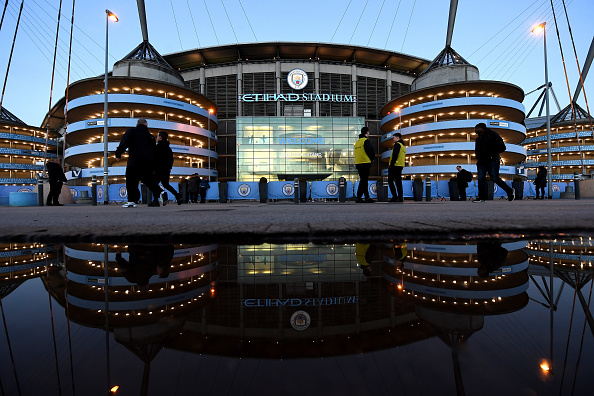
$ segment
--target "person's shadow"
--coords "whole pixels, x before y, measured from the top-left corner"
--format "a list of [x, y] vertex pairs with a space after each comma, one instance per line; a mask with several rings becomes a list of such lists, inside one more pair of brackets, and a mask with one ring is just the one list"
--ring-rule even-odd
[[147, 291], [150, 279], [154, 275], [158, 275], [160, 279], [168, 277], [172, 259], [174, 254], [174, 248], [173, 244], [129, 244], [128, 249], [129, 257], [128, 261], [123, 258], [121, 252], [116, 252], [116, 261], [121, 269], [123, 276], [131, 283], [137, 284], [142, 291]]
[[477, 258], [479, 265], [477, 272], [479, 277], [484, 278], [488, 278], [491, 273], [499, 269], [504, 263], [508, 254], [508, 250], [502, 247], [500, 242], [489, 241], [485, 242], [477, 242]]

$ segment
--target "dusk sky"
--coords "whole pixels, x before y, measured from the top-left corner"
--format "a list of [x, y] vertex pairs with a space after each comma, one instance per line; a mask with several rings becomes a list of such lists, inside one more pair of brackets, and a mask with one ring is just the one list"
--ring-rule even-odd
[[[196, 48], [238, 43], [282, 41], [348, 44], [390, 50], [432, 60], [445, 46], [450, 1], [446, 0], [302, 0], [298, 2], [275, 0], [146, 0], [149, 40], [162, 55]], [[562, 109], [570, 102], [550, 0], [515, 0], [481, 1], [460, 0], [451, 46], [465, 59], [479, 68], [481, 79], [504, 81], [518, 85], [527, 93], [544, 83], [543, 36], [530, 33], [533, 27], [543, 21], [547, 21], [547, 43], [549, 76]], [[59, 0], [25, 0], [4, 99], [3, 106], [30, 125], [39, 126], [49, 107], [53, 55]], [[109, 27], [109, 69], [142, 41], [136, 0], [83, 1], [76, 2], [70, 82], [104, 74], [105, 16], [106, 7], [117, 14], [120, 20]], [[594, 8], [594, 0], [565, 0], [581, 69], [594, 35], [594, 24], [590, 23]], [[65, 94], [72, 0], [63, 0], [52, 105]], [[579, 75], [562, 0], [553, 0], [572, 97], [579, 80]], [[0, 34], [0, 72], [4, 80], [19, 7], [22, 0], [8, 0], [8, 7]], [[527, 112], [539, 95], [534, 92], [523, 101]], [[585, 83], [587, 96], [594, 85], [591, 76]], [[583, 93], [577, 103], [586, 109]], [[552, 100], [550, 113], [555, 114], [557, 109]], [[594, 94], [591, 94], [592, 109], [594, 113]]]

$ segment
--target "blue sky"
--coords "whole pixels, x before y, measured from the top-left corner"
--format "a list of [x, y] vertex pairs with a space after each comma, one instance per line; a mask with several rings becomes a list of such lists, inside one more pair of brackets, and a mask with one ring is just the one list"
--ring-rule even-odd
[[[448, 20], [449, 0], [302, 0], [297, 2], [280, 0], [146, 0], [149, 40], [162, 55], [195, 48], [237, 43], [280, 41], [352, 44], [396, 51], [432, 60], [444, 48]], [[459, 0], [452, 47], [467, 60], [479, 68], [482, 79], [506, 81], [518, 85], [527, 93], [544, 83], [544, 69], [542, 36], [532, 35], [531, 28], [541, 21], [547, 21], [547, 40], [549, 76], [562, 108], [569, 104], [569, 95], [549, 0], [503, 0], [495, 1]], [[3, 106], [27, 123], [38, 127], [49, 108], [53, 53], [59, 0], [25, 0], [23, 15], [17, 38]], [[105, 9], [109, 8], [120, 17], [119, 23], [110, 23], [109, 69], [142, 41], [136, 0], [80, 1], [76, 2], [71, 82], [102, 74], [104, 70]], [[579, 60], [583, 64], [594, 35], [594, 24], [590, 23], [594, 8], [594, 0], [565, 0]], [[67, 60], [72, 0], [63, 0], [57, 63], [52, 104], [65, 95]], [[569, 81], [571, 96], [580, 81], [562, 0], [553, 0]], [[10, 0], [0, 35], [0, 74], [3, 82], [10, 51], [20, 0]], [[539, 94], [534, 92], [525, 99], [524, 104], [528, 111]], [[594, 85], [591, 76], [586, 82], [586, 95]], [[583, 94], [578, 102], [586, 109]], [[551, 101], [551, 113], [557, 112]], [[594, 113], [594, 92], [591, 106]]]

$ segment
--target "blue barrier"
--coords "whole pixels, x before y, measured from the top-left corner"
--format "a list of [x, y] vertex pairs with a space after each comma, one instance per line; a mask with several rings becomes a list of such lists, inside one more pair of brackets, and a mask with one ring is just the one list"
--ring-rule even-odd
[[9, 206], [38, 206], [37, 197], [37, 193], [31, 192], [9, 192]]
[[259, 182], [228, 182], [227, 198], [231, 200], [259, 200]]
[[[377, 193], [376, 182], [374, 181], [368, 181], [368, 191], [371, 199], [372, 198], [376, 198], [377, 200]], [[356, 194], [358, 190], [358, 187], [360, 183], [361, 182], [357, 181], [354, 184], [354, 192], [356, 196]]]
[[450, 198], [449, 187], [449, 181], [447, 180], [439, 180], [441, 181], [437, 181], [436, 185], [437, 191], [437, 197], [440, 198]]
[[288, 181], [273, 181], [268, 183], [268, 198], [276, 200], [281, 199], [294, 199], [294, 182]]
[[9, 194], [12, 192], [32, 192], [34, 187], [35, 186], [0, 186], [0, 206], [8, 206], [9, 204]]
[[209, 200], [219, 200], [219, 182], [209, 182], [210, 187], [207, 191], [206, 197], [204, 198], [208, 201]]
[[[312, 181], [311, 184], [311, 199], [330, 199], [334, 198], [338, 199], [339, 194], [338, 191], [338, 181]], [[346, 198], [353, 198], [353, 184], [351, 181], [347, 181], [346, 190]]]

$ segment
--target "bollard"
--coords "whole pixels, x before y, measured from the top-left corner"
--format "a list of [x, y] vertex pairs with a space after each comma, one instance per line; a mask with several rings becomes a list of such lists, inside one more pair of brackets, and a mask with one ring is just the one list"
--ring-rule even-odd
[[260, 203], [267, 203], [268, 197], [267, 179], [264, 177], [262, 177], [259, 182], [259, 191]]
[[578, 200], [580, 199], [580, 189], [579, 184], [581, 176], [582, 175], [577, 172], [574, 172], [574, 185], [575, 199]]
[[294, 180], [294, 203], [297, 204], [298, 204], [300, 199], [299, 188], [299, 180], [300, 179], [296, 178]]
[[39, 176], [37, 183], [37, 189], [38, 187], [37, 196], [37, 200], [38, 206], [44, 206], [44, 202], [43, 185], [43, 179], [40, 177]]
[[219, 185], [219, 202], [222, 203], [227, 203], [228, 189], [228, 184], [225, 182], [219, 182], [218, 187]]
[[346, 202], [346, 198], [347, 194], [346, 193], [346, 189], [347, 183], [345, 178], [340, 176], [338, 184], [339, 192], [338, 191], [339, 197], [339, 202]]
[[92, 198], [92, 206], [97, 206], [97, 177], [98, 176], [94, 175], [92, 177], [92, 184], [91, 188]]
[[431, 201], [431, 181], [430, 177], [426, 177], [425, 185], [426, 195], [426, 201]]

